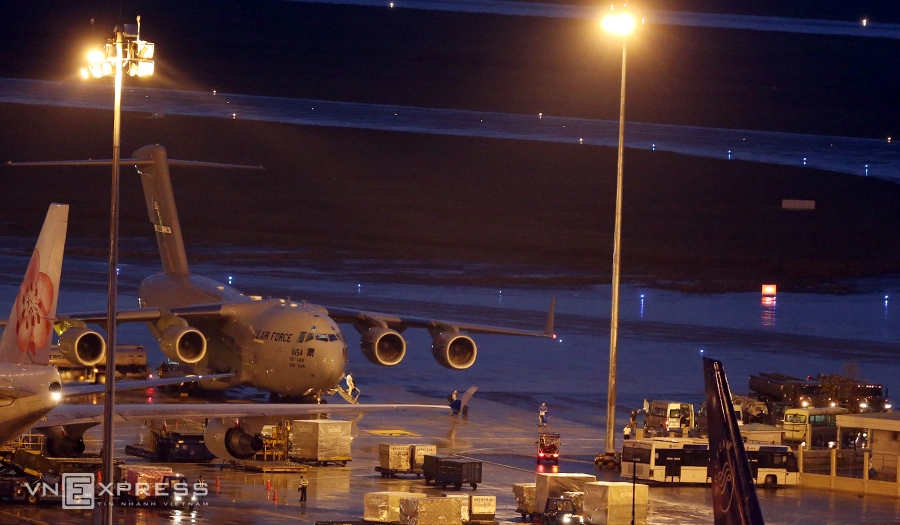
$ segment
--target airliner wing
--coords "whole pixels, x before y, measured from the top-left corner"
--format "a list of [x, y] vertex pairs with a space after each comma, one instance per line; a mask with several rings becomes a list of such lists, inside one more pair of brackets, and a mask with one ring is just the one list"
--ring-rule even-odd
[[457, 332], [463, 331], [475, 334], [491, 334], [529, 336], [556, 338], [553, 330], [555, 310], [555, 296], [551, 301], [545, 326], [543, 331], [535, 331], [503, 327], [499, 327], [409, 316], [403, 316], [336, 307], [322, 306], [317, 306], [324, 313], [339, 323], [359, 323], [363, 324], [378, 323], [385, 323], [389, 328], [401, 331], [406, 328], [424, 328], [433, 330]]
[[[332, 414], [352, 414], [385, 411], [447, 411], [447, 405], [386, 404], [360, 404], [352, 405], [322, 404], [246, 404], [242, 403], [190, 404], [168, 403], [170, 404], [116, 404], [115, 409], [118, 420], [157, 420], [176, 419], [190, 417], [215, 419], [220, 418], [270, 418], [287, 419], [296, 416], [325, 413]], [[34, 425], [34, 428], [91, 423], [99, 424], [103, 421], [104, 404], [92, 405], [61, 404], [57, 406], [40, 421]]]
[[[200, 375], [201, 376], [193, 375], [171, 378], [148, 379], [138, 380], [116, 380], [115, 385], [116, 391], [133, 390], [138, 390], [163, 386], [195, 382], [200, 380], [221, 379], [232, 377], [236, 374], [228, 373], [226, 374]], [[105, 392], [105, 385], [101, 384], [97, 385], [92, 384], [88, 385], [64, 385], [62, 389], [62, 396], [68, 396], [101, 393]]]

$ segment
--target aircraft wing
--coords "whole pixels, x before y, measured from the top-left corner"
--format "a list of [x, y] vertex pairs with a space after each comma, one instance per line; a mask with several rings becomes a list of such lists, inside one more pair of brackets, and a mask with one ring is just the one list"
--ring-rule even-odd
[[[136, 380], [116, 380], [115, 385], [115, 391], [134, 390], [138, 390], [155, 387], [170, 385], [176, 385], [210, 379], [222, 379], [232, 377], [236, 374], [228, 373], [226, 374], [201, 375], [199, 376], [193, 375], [171, 378], [167, 378]], [[63, 396], [70, 396], [88, 394], [101, 393], [105, 393], [105, 385], [101, 384], [97, 385], [91, 384], [89, 385], [64, 385], [62, 391]]]
[[[447, 405], [385, 404], [359, 404], [355, 405], [319, 404], [251, 404], [243, 403], [187, 404], [170, 403], [166, 404], [116, 404], [115, 409], [118, 420], [157, 420], [176, 419], [190, 417], [215, 419], [220, 418], [237, 418], [266, 417], [287, 419], [296, 416], [325, 413], [334, 414], [352, 414], [385, 411], [447, 411]], [[35, 428], [90, 423], [100, 424], [103, 419], [104, 405], [62, 404], [57, 406], [33, 427]]]
[[454, 332], [463, 331], [475, 334], [491, 334], [529, 336], [555, 338], [554, 329], [555, 296], [551, 301], [545, 326], [543, 331], [535, 331], [503, 327], [499, 327], [450, 321], [446, 321], [427, 318], [371, 312], [337, 307], [317, 306], [324, 313], [339, 323], [357, 323], [368, 324], [373, 322], [384, 323], [390, 328], [400, 331], [408, 327], [434, 329]]
[[[555, 338], [554, 328], [555, 298], [553, 296], [543, 331], [537, 331], [484, 325], [419, 317], [373, 312], [346, 308], [315, 305], [316, 308], [339, 323], [384, 323], [390, 328], [400, 331], [406, 328], [421, 328], [455, 332], [463, 331], [475, 334], [490, 334], [528, 336]], [[230, 316], [227, 303], [213, 303], [173, 308], [166, 310], [155, 308], [143, 308], [117, 311], [117, 323], [130, 322], [151, 322], [169, 314], [178, 316], [189, 321], [198, 319], [209, 320], [223, 320]], [[61, 319], [75, 319], [89, 323], [107, 323], [107, 311], [60, 314]]]

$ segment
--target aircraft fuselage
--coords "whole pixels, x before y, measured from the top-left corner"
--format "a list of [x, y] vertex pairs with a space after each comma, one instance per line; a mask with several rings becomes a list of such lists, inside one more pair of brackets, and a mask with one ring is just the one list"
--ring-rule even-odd
[[[192, 367], [195, 373], [233, 372], [237, 374], [231, 381], [199, 382], [203, 389], [224, 389], [243, 384], [287, 396], [320, 394], [337, 386], [344, 373], [347, 359], [347, 346], [341, 330], [332, 319], [313, 306], [303, 303], [245, 295], [231, 287], [206, 278], [192, 275], [157, 274], [143, 280], [138, 290], [141, 306], [168, 309], [191, 307], [210, 313], [208, 317], [193, 311], [189, 325], [202, 332], [207, 340], [207, 355]], [[152, 333], [159, 339], [160, 332], [155, 323], [147, 323]]]
[[24, 433], [55, 407], [59, 400], [59, 395], [53, 396], [51, 389], [59, 393], [60, 383], [59, 373], [55, 367], [39, 365], [22, 365], [7, 363], [0, 363], [0, 445]]

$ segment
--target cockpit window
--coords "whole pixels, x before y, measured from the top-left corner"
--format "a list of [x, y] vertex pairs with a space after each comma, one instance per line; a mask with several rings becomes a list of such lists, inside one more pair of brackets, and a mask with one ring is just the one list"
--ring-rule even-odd
[[320, 341], [328, 341], [328, 335], [326, 334], [314, 334], [315, 338], [315, 340]]
[[338, 340], [338, 336], [335, 334], [328, 334], [328, 341], [334, 341]]
[[311, 333], [308, 333], [306, 337], [304, 342], [308, 342], [313, 340], [315, 334]]
[[297, 339], [297, 342], [300, 343], [304, 342], [306, 338], [307, 334], [307, 332], [303, 331], [301, 331]]

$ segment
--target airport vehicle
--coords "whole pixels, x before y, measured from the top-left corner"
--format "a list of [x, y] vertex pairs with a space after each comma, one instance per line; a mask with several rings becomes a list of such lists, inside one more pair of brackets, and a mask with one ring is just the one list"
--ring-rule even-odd
[[[776, 373], [761, 373], [750, 377], [749, 386], [759, 399], [768, 403], [776, 403], [796, 408], [824, 408], [838, 406], [844, 407], [854, 413], [861, 412], [878, 412], [891, 409], [891, 404], [886, 398], [882, 385], [863, 382], [853, 378], [832, 374], [820, 374], [812, 378], [803, 379]], [[770, 413], [776, 412], [770, 409]]]
[[173, 432], [162, 430], [152, 430], [148, 446], [137, 445], [126, 445], [125, 450], [126, 454], [150, 459], [155, 461], [178, 462], [199, 462], [210, 461], [216, 457], [206, 447], [203, 433], [191, 433]]
[[784, 441], [799, 443], [806, 449], [817, 448], [835, 448], [838, 437], [836, 415], [849, 413], [850, 409], [839, 407], [830, 407], [826, 408], [793, 408], [786, 410], [783, 423], [784, 435]]
[[[625, 478], [666, 483], [711, 483], [709, 468], [710, 452], [708, 440], [689, 438], [660, 438], [626, 441], [623, 446], [622, 467], [621, 475]], [[756, 484], [770, 486], [799, 484], [799, 470], [796, 456], [788, 446], [745, 442], [744, 447], [750, 463], [752, 478]]]
[[436, 455], [424, 455], [423, 474], [427, 485], [432, 482], [444, 488], [452, 484], [458, 491], [464, 485], [470, 485], [473, 489], [477, 489], [477, 484], [482, 481], [482, 461], [467, 460], [451, 457]]
[[584, 518], [576, 514], [574, 503], [570, 498], [560, 497], [549, 497], [546, 502], [545, 509], [540, 520], [541, 525], [567, 525], [580, 523], [584, 523]]
[[667, 431], [674, 431], [682, 429], [683, 427], [694, 428], [695, 424], [694, 415], [694, 409], [692, 404], [666, 400], [655, 400], [650, 403], [650, 410], [645, 416], [644, 421], [645, 429], [655, 429]]
[[[3, 321], [5, 328], [0, 339], [0, 375], [4, 380], [0, 388], [0, 445], [7, 442], [31, 428], [45, 435], [44, 448], [53, 457], [74, 457], [84, 452], [83, 433], [103, 420], [104, 404], [58, 404], [62, 396], [103, 392], [105, 385], [62, 386], [57, 368], [47, 365], [58, 293], [69, 206], [54, 204], [49, 209], [8, 323]], [[190, 417], [209, 418], [204, 434], [204, 441], [211, 452], [224, 459], [247, 459], [262, 448], [261, 432], [265, 424], [304, 415], [327, 413], [360, 413], [389, 410], [447, 410], [443, 405], [258, 405], [221, 403], [217, 404], [116, 404], [117, 417], [142, 421], [167, 420]], [[65, 332], [79, 336], [66, 343], [65, 334], [61, 337], [61, 348], [69, 344], [73, 355], [94, 355], [105, 351], [103, 340], [97, 333], [70, 326]], [[125, 380], [117, 383], [117, 389], [144, 388], [201, 379], [197, 376], [150, 380]]]
[[[396, 366], [406, 355], [406, 341], [400, 334], [407, 328], [425, 328], [432, 337], [432, 353], [437, 362], [446, 368], [462, 370], [474, 365], [478, 348], [471, 336], [460, 333], [553, 337], [553, 300], [544, 331], [532, 331], [326, 306], [246, 295], [228, 285], [190, 274], [169, 174], [169, 166], [190, 166], [222, 169], [246, 167], [211, 163], [169, 160], [162, 145], [150, 145], [135, 151], [133, 159], [122, 159], [121, 163], [135, 166], [143, 184], [149, 219], [154, 228], [164, 272], [144, 278], [137, 290], [141, 309], [120, 311], [117, 315], [118, 322], [146, 322], [166, 358], [191, 366], [195, 374], [234, 373], [228, 381], [198, 382], [202, 388], [217, 390], [243, 385], [253, 386], [279, 396], [319, 398], [337, 387], [345, 372], [347, 359], [347, 343], [338, 323], [350, 323], [361, 335], [360, 347], [364, 356], [379, 366]], [[88, 323], [106, 323], [107, 312], [65, 314], [57, 324], [63, 335]], [[109, 165], [111, 160], [11, 163], [20, 166], [73, 165]]]
[[552, 463], [558, 466], [560, 451], [560, 435], [557, 433], [540, 433], [537, 444], [537, 456], [536, 461], [538, 465], [543, 462]]
[[35, 489], [41, 485], [41, 477], [33, 473], [29, 473], [20, 467], [11, 463], [0, 461], [0, 497], [9, 501], [27, 502], [33, 504], [38, 503], [40, 496], [40, 491]]

